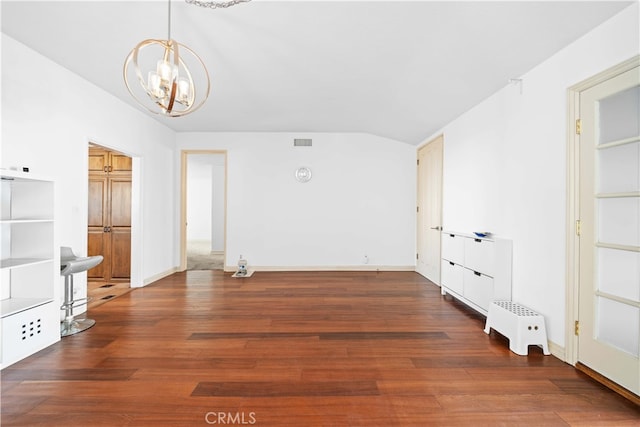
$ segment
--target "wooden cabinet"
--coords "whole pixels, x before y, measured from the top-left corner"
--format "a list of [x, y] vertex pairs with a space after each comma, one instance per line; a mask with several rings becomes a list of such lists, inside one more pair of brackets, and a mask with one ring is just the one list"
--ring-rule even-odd
[[99, 173], [120, 174], [130, 176], [132, 168], [132, 159], [126, 155], [101, 148], [90, 147], [89, 150], [89, 163], [88, 161], [89, 174]]
[[56, 300], [55, 286], [59, 279], [59, 262], [54, 240], [54, 183], [46, 179], [35, 177], [30, 174], [7, 171], [2, 171], [0, 195], [2, 200], [0, 224], [1, 228], [0, 273], [1, 314], [0, 327], [2, 334], [0, 352], [2, 369], [52, 344], [60, 339], [60, 308]]
[[443, 295], [448, 293], [486, 316], [491, 302], [495, 300], [511, 300], [512, 252], [512, 242], [506, 239], [496, 238], [479, 238], [473, 235], [461, 233], [444, 231], [442, 237], [442, 263], [441, 290]]
[[110, 281], [121, 282], [130, 280], [131, 236], [131, 159], [124, 155], [99, 148], [89, 148], [89, 190], [88, 213], [88, 256], [101, 255], [105, 258], [100, 265], [88, 271], [88, 279], [94, 281]]

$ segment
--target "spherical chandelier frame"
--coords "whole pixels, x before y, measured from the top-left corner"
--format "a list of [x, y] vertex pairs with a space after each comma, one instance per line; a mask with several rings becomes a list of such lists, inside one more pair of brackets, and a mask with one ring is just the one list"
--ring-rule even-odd
[[[198, 110], [204, 103], [209, 95], [211, 87], [208, 71], [203, 61], [193, 50], [183, 44], [171, 39], [166, 40], [158, 39], [146, 39], [135, 46], [126, 59], [123, 71], [125, 84], [129, 92], [138, 103], [154, 114], [160, 114], [171, 117], [180, 117]], [[163, 50], [162, 61], [173, 67], [174, 72], [163, 81], [162, 88], [151, 86], [151, 76], [149, 81], [145, 80], [139, 64], [139, 59], [142, 55], [144, 50], [152, 46], [158, 46]], [[194, 83], [191, 71], [181, 56], [185, 51], [194, 61], [188, 61], [192, 64], [198, 64], [202, 69], [206, 86], [205, 91], [198, 91]], [[138, 81], [143, 91], [142, 95], [132, 87], [129, 75], [131, 66], [134, 70]], [[180, 93], [182, 87], [188, 87], [188, 93]]]

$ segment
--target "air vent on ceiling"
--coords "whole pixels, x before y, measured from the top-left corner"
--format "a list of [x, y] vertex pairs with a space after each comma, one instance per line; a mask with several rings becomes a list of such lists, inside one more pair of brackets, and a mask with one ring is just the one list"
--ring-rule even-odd
[[312, 139], [294, 139], [294, 147], [308, 147], [312, 146]]

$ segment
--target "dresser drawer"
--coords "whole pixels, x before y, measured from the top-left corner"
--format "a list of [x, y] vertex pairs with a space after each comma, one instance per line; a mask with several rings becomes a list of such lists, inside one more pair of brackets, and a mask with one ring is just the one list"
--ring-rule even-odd
[[488, 276], [494, 277], [494, 242], [492, 241], [481, 239], [468, 238], [465, 240], [464, 253], [464, 266], [470, 269]]
[[442, 258], [460, 265], [464, 265], [465, 247], [465, 240], [469, 240], [466, 237], [448, 233], [442, 233]]
[[462, 296], [463, 294], [463, 272], [464, 268], [459, 265], [449, 261], [444, 260], [442, 261], [441, 276], [441, 286], [448, 288], [452, 291], [457, 293]]
[[488, 311], [490, 305], [493, 300], [494, 283], [493, 278], [468, 269], [464, 268], [464, 276], [463, 280], [464, 286], [464, 297], [484, 310]]

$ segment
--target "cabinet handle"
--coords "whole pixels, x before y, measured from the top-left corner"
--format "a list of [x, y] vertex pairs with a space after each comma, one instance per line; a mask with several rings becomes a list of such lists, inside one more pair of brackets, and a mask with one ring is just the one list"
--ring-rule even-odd
[[477, 239], [477, 238], [473, 240], [476, 242], [480, 243], [483, 241], [481, 239]]
[[479, 276], [481, 276], [481, 273], [474, 271], [474, 275]]
[[450, 237], [454, 238], [456, 236], [453, 234], [449, 234]]
[[104, 172], [108, 172], [108, 167], [106, 166], [104, 166], [103, 169]]
[[456, 265], [454, 263], [449, 261], [449, 264], [452, 266]]
[[108, 172], [112, 172], [113, 169], [112, 166], [108, 166]]
[[107, 226], [103, 228], [103, 231], [106, 232], [111, 232], [111, 227]]

